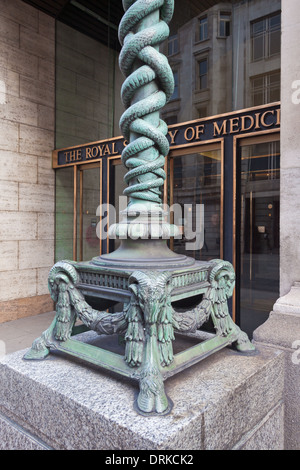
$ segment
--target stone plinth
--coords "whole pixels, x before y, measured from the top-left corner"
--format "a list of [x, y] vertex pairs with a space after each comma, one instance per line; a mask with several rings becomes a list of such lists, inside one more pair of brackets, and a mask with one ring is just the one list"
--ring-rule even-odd
[[275, 304], [268, 320], [255, 331], [253, 335], [255, 345], [259, 347], [262, 345], [277, 350], [282, 350], [285, 358], [285, 389], [284, 393], [285, 399], [285, 450], [299, 450], [300, 442], [300, 409], [299, 405], [300, 373], [300, 282], [295, 282], [288, 294], [278, 299]]
[[[166, 392], [174, 404], [172, 411], [164, 416], [144, 417], [137, 413], [133, 404], [138, 392], [138, 382], [110, 374], [97, 367], [84, 364], [78, 360], [63, 357], [60, 352], [52, 354], [44, 361], [23, 361], [24, 350], [2, 358], [0, 365], [0, 449], [90, 449], [123, 450], [270, 449], [283, 449], [283, 411], [284, 355], [279, 351], [262, 348], [255, 355], [247, 356], [226, 348], [165, 381]], [[100, 341], [94, 333], [87, 333], [88, 342]]]

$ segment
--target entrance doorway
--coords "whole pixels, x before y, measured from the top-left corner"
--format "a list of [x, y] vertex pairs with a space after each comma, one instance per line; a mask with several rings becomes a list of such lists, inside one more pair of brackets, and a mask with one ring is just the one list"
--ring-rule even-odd
[[102, 241], [97, 235], [97, 226], [101, 221], [99, 216], [97, 216], [97, 209], [102, 200], [103, 195], [102, 188], [102, 161], [84, 165], [76, 165], [69, 167], [64, 167], [56, 172], [56, 244], [55, 255], [56, 261], [63, 259], [71, 259], [77, 261], [82, 261], [100, 254], [102, 249]]
[[[107, 192], [108, 214], [108, 226], [120, 220], [120, 212], [126, 208], [125, 200], [123, 196], [123, 206], [122, 203], [122, 198], [120, 198], [123, 194], [124, 190], [127, 186], [124, 180], [124, 177], [127, 172], [127, 170], [122, 163], [120, 156], [115, 157], [109, 157], [107, 164]], [[108, 253], [113, 251], [117, 249], [120, 245], [120, 241], [117, 239], [111, 239], [110, 240], [108, 236], [106, 247]]]
[[242, 329], [251, 335], [258, 326], [266, 321], [279, 294], [279, 218], [280, 174], [280, 150], [279, 133], [249, 138], [238, 139], [237, 148], [237, 163], [236, 167], [237, 177], [236, 199], [237, 203], [236, 220], [236, 268], [237, 278], [236, 301], [236, 318]]
[[76, 193], [74, 197], [76, 198], [76, 213], [74, 213], [74, 222], [76, 229], [74, 244], [74, 250], [76, 254], [76, 260], [81, 261], [87, 260], [99, 255], [102, 250], [102, 243], [97, 234], [99, 228], [100, 218], [98, 208], [102, 201], [102, 161], [87, 165], [80, 165], [76, 167], [75, 175], [76, 181], [75, 187]]

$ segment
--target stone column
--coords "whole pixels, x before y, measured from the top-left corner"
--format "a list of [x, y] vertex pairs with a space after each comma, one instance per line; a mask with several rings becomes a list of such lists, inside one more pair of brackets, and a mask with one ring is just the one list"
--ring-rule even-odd
[[299, 55], [300, 39], [300, 13], [298, 0], [282, 0], [282, 53], [281, 76], [281, 179], [280, 202], [281, 217], [280, 224], [280, 297], [276, 303], [267, 322], [257, 329], [254, 333], [254, 342], [285, 350], [286, 360], [285, 401], [285, 449], [299, 449], [300, 445], [300, 351], [296, 351], [300, 346], [300, 184], [300, 157], [299, 153], [300, 141], [300, 63]]
[[287, 294], [294, 282], [300, 280], [300, 195], [300, 163], [299, 148], [300, 138], [299, 134], [300, 124], [300, 61], [299, 57], [300, 37], [300, 19], [299, 2], [294, 0], [287, 2], [283, 1], [282, 18], [282, 53], [281, 76], [282, 83], [281, 88], [282, 113], [281, 132], [281, 212], [280, 235], [281, 246], [280, 267], [280, 288], [281, 296]]

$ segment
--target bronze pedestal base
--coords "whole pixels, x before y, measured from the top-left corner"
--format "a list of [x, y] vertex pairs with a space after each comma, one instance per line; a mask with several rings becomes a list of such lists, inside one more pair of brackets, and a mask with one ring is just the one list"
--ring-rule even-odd
[[[164, 380], [227, 346], [232, 345], [242, 352], [247, 352], [255, 350], [248, 338], [233, 321], [228, 311], [227, 300], [232, 295], [235, 279], [234, 271], [230, 263], [219, 260], [208, 262], [199, 262], [183, 257], [179, 268], [172, 267], [160, 269], [147, 268], [134, 262], [126, 268], [104, 265], [99, 257], [87, 263], [58, 262], [49, 273], [49, 289], [56, 304], [56, 316], [50, 327], [34, 343], [23, 358], [28, 360], [43, 359], [54, 349], [79, 358], [124, 376], [137, 380], [140, 387], [136, 405], [139, 412], [146, 415], [155, 413], [162, 414], [169, 412], [172, 406], [164, 391]], [[84, 329], [96, 331], [100, 335], [122, 335], [125, 342], [125, 355], [121, 355], [77, 340], [73, 336]], [[215, 333], [212, 337], [175, 354], [173, 348], [176, 333], [185, 334], [197, 331], [208, 322], [212, 323]], [[115, 303], [124, 304], [121, 312], [110, 313], [106, 309]], [[77, 320], [83, 323], [79, 326], [75, 324]]]

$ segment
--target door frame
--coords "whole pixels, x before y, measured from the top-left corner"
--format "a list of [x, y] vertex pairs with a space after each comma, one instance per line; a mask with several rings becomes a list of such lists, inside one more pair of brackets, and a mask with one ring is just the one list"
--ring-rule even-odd
[[[99, 168], [100, 175], [99, 176], [100, 187], [99, 194], [99, 204], [101, 205], [103, 200], [102, 181], [102, 175], [103, 171], [102, 166], [102, 159], [97, 162], [89, 163], [90, 164], [74, 165], [73, 168], [74, 187], [73, 198], [73, 260], [75, 261], [83, 261], [83, 192], [83, 172], [90, 169]], [[99, 241], [99, 254], [102, 255], [102, 240], [100, 236]], [[78, 219], [79, 221], [79, 260], [78, 259]], [[100, 230], [102, 223], [102, 218], [100, 215]], [[78, 211], [78, 200], [79, 202], [79, 214]]]
[[[173, 162], [175, 157], [182, 156], [186, 156], [192, 153], [202, 152], [206, 151], [215, 150], [220, 150], [221, 156], [221, 173], [220, 177], [221, 181], [220, 190], [220, 257], [222, 260], [224, 253], [224, 138], [219, 138], [219, 139], [204, 141], [186, 145], [178, 146], [175, 148], [170, 150], [167, 160], [167, 164], [170, 172], [166, 171], [166, 175], [170, 174], [170, 181], [166, 181], [165, 187], [166, 189], [164, 193], [164, 203], [167, 204], [167, 191], [169, 186], [170, 194], [170, 207], [173, 203], [173, 190], [174, 186], [173, 179]], [[171, 241], [170, 246], [172, 250], [172, 239]], [[172, 223], [172, 220], [169, 221]]]
[[[252, 145], [277, 141], [280, 141], [280, 129], [276, 128], [277, 129], [272, 129], [250, 133], [246, 135], [236, 135], [233, 139], [233, 216], [232, 239], [232, 250], [233, 256], [232, 263], [236, 274], [238, 269], [237, 262], [237, 253], [239, 249], [237, 242], [238, 237], [237, 233], [238, 227], [238, 212], [237, 208], [238, 200], [238, 177], [237, 173], [238, 169], [238, 161], [239, 149], [243, 146]], [[235, 322], [237, 321], [237, 289], [235, 288], [232, 298], [232, 315]]]

